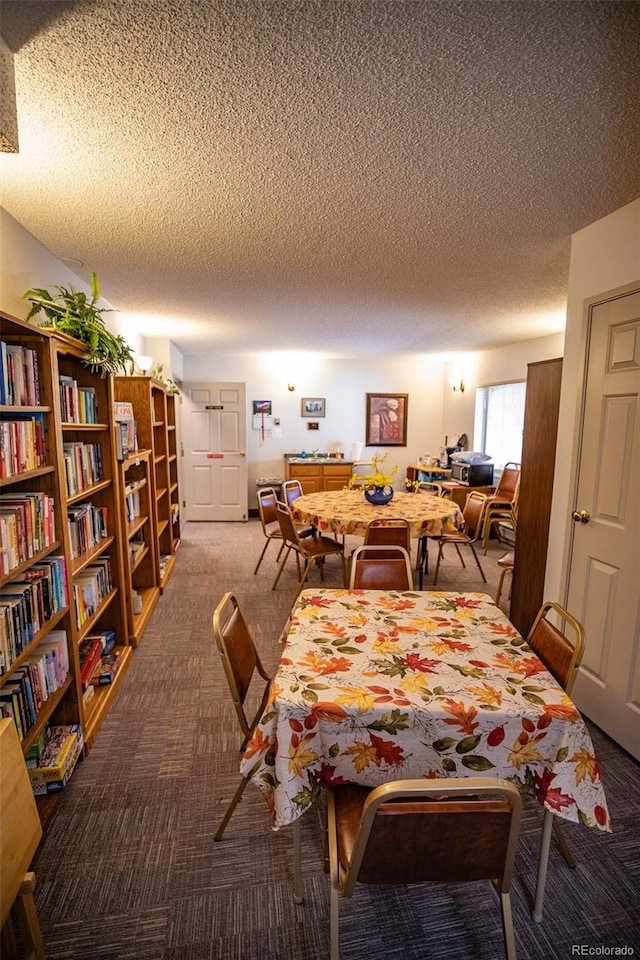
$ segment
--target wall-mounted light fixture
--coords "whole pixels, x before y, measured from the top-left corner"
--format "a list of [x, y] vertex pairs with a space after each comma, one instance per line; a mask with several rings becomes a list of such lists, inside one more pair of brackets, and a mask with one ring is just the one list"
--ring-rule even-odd
[[289, 392], [291, 392], [295, 391], [295, 385], [291, 384], [287, 384], [287, 388]]
[[453, 379], [449, 382], [454, 392], [465, 392], [465, 383], [464, 379], [457, 380]]
[[137, 355], [136, 360], [136, 367], [140, 370], [142, 374], [146, 374], [150, 370], [153, 365], [153, 357], [146, 355]]

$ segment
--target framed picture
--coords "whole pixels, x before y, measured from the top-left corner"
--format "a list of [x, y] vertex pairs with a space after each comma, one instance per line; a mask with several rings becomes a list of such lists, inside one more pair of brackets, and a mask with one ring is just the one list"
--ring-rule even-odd
[[366, 446], [406, 446], [407, 438], [407, 428], [408, 394], [388, 393], [367, 393], [366, 422]]
[[325, 398], [302, 398], [301, 403], [301, 416], [304, 418], [313, 418], [315, 419], [325, 417]]

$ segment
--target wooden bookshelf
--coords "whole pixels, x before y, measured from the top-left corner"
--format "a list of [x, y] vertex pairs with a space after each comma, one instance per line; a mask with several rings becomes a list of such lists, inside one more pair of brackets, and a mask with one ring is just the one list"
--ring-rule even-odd
[[136, 648], [139, 642], [160, 595], [159, 578], [153, 521], [154, 509], [151, 476], [151, 449], [135, 451], [119, 464], [120, 472], [119, 496], [123, 531], [123, 560], [129, 643]]
[[172, 521], [172, 503], [179, 503], [175, 418], [175, 406], [172, 397], [168, 397], [165, 384], [148, 376], [114, 377], [115, 400], [132, 402], [136, 422], [138, 447], [150, 450], [151, 510], [156, 569], [158, 573], [158, 586], [162, 592], [168, 581], [175, 565], [175, 553], [179, 540], [174, 535], [175, 525]]
[[[16, 581], [38, 579], [45, 565], [64, 570], [66, 583], [57, 596], [58, 609], [51, 609], [52, 601], [25, 616], [23, 638], [29, 641], [16, 653], [15, 640], [1, 634], [6, 664], [0, 680], [0, 692], [9, 690], [24, 668], [30, 667], [61, 630], [66, 637], [69, 670], [66, 679], [41, 702], [35, 679], [30, 683], [34, 709], [28, 710], [22, 723], [22, 748], [26, 754], [48, 724], [81, 724], [86, 751], [90, 749], [126, 669], [130, 652], [125, 614], [121, 556], [122, 529], [118, 505], [114, 433], [110, 415], [113, 399], [112, 380], [101, 378], [82, 362], [87, 353], [82, 343], [55, 331], [40, 328], [4, 314], [0, 315], [0, 341], [34, 352], [37, 364], [37, 403], [18, 404], [3, 391], [0, 418], [4, 432], [8, 423], [33, 418], [41, 432], [35, 441], [39, 453], [17, 457], [17, 471], [7, 473], [6, 461], [0, 469], [0, 493], [5, 504], [30, 494], [43, 497], [40, 512], [34, 513], [17, 539], [32, 539], [23, 556], [13, 553], [7, 562], [8, 528], [2, 528], [3, 565], [0, 569], [0, 586], [13, 592]], [[112, 684], [92, 688], [93, 695], [83, 694], [80, 672], [80, 645], [88, 634], [109, 629], [115, 632], [120, 668]], [[78, 409], [70, 409], [62, 386], [72, 382], [81, 401]], [[50, 795], [37, 799], [41, 807], [51, 806]], [[96, 600], [93, 588], [98, 581], [102, 587]], [[43, 525], [49, 525], [49, 533], [43, 540]], [[10, 457], [12, 443], [2, 445]]]
[[167, 422], [168, 444], [169, 486], [172, 539], [172, 552], [175, 553], [179, 547], [181, 536], [181, 509], [179, 495], [179, 460], [181, 453], [178, 430], [179, 426], [178, 409], [180, 397], [174, 394], [167, 394]]

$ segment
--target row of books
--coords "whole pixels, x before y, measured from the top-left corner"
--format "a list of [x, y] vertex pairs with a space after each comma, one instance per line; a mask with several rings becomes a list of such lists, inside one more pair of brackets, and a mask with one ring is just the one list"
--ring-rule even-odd
[[116, 637], [114, 630], [105, 630], [88, 635], [79, 647], [81, 679], [81, 686], [83, 691], [95, 680], [95, 684], [99, 685], [99, 678], [102, 671], [102, 659], [110, 654], [115, 648]]
[[11, 419], [0, 421], [0, 479], [13, 476], [25, 471], [36, 469], [46, 464], [45, 437], [43, 414], [25, 414], [21, 416], [13, 415]]
[[47, 698], [63, 685], [69, 673], [69, 661], [66, 631], [62, 630], [55, 630], [50, 632], [45, 641], [39, 644], [34, 653], [17, 669], [12, 674], [10, 680], [0, 688], [0, 712], [3, 717], [11, 717], [15, 722], [20, 740], [23, 740], [31, 726], [36, 722], [38, 711]]
[[106, 556], [98, 559], [89, 565], [73, 580], [73, 591], [76, 613], [76, 621], [79, 629], [92, 617], [99, 607], [102, 601], [113, 590], [113, 583], [110, 557]]
[[96, 392], [95, 388], [90, 386], [79, 386], [77, 382], [73, 377], [60, 375], [59, 380], [62, 420], [67, 423], [94, 424], [99, 422]]
[[100, 443], [87, 444], [80, 442], [69, 442], [63, 444], [63, 453], [67, 493], [71, 497], [97, 483], [103, 478], [102, 449]]
[[72, 559], [76, 559], [84, 555], [108, 535], [108, 508], [104, 506], [95, 506], [90, 501], [68, 508], [68, 522], [71, 545], [71, 551]]
[[63, 556], [51, 556], [34, 565], [17, 578], [0, 587], [0, 675], [4, 674], [25, 648], [29, 645], [46, 622], [67, 605], [67, 594], [65, 560]]
[[34, 795], [44, 795], [61, 791], [67, 784], [81, 754], [84, 745], [82, 731], [79, 724], [49, 727], [44, 742], [37, 744], [37, 753], [29, 751], [25, 757]]
[[137, 431], [137, 426], [133, 410], [133, 403], [126, 401], [115, 401], [113, 407], [113, 414], [116, 425], [115, 438], [116, 442], [117, 458], [119, 460], [127, 459], [131, 454], [138, 450]]
[[0, 405], [35, 406], [39, 404], [40, 391], [38, 361], [38, 356], [36, 351], [21, 344], [11, 344], [0, 340]]
[[125, 504], [126, 518], [128, 522], [140, 517], [141, 513], [140, 495], [139, 488], [139, 481], [132, 481], [126, 485], [125, 492]]
[[54, 500], [44, 492], [14, 491], [0, 494], [0, 577], [8, 574], [22, 563], [27, 561], [52, 544], [55, 540]]

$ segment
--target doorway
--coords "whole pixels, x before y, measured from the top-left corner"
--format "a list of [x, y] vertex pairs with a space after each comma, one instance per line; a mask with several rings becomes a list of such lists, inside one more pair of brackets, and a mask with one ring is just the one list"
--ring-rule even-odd
[[182, 433], [184, 446], [185, 514], [187, 521], [246, 521], [248, 512], [246, 441], [246, 387], [244, 383], [222, 383], [192, 382], [183, 384], [184, 400], [182, 407]]
[[568, 587], [568, 607], [584, 623], [586, 634], [585, 655], [573, 692], [577, 706], [591, 719], [636, 758], [640, 758], [640, 578], [638, 572], [638, 545], [640, 530], [640, 290], [636, 289], [591, 305], [588, 320], [586, 371]]

